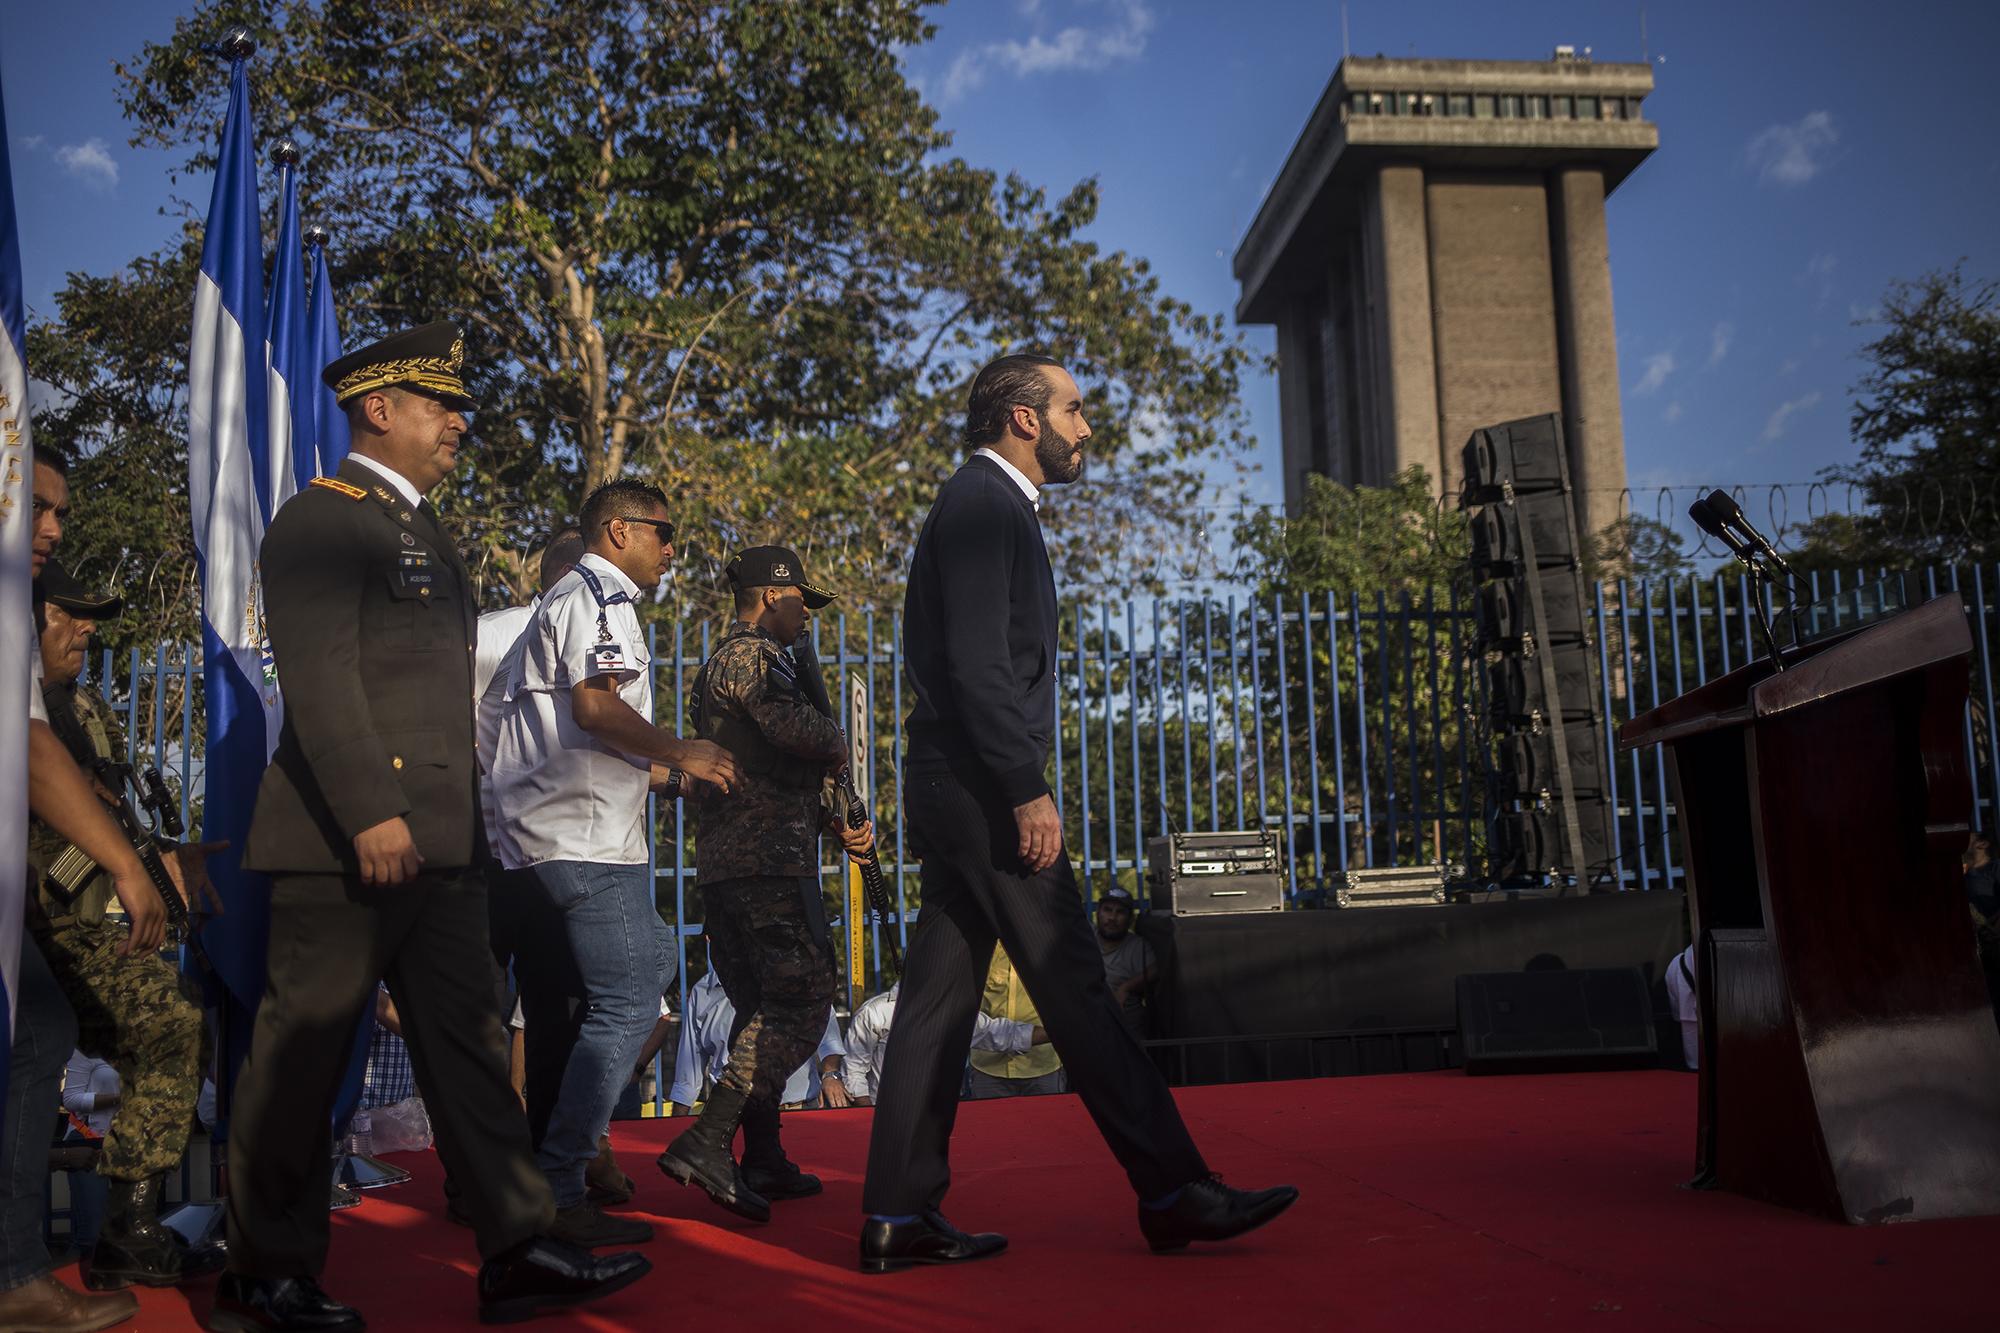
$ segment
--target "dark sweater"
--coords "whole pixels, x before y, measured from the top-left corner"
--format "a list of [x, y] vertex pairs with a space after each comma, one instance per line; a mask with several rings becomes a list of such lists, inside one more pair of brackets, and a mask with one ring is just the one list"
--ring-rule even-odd
[[1053, 731], [1057, 614], [1053, 579], [1035, 507], [1009, 475], [990, 460], [973, 456], [942, 488], [923, 525], [912, 561], [903, 622], [904, 669], [916, 700], [907, 720], [908, 760], [916, 767], [944, 765], [986, 785], [1013, 807], [1049, 792], [1044, 773]]

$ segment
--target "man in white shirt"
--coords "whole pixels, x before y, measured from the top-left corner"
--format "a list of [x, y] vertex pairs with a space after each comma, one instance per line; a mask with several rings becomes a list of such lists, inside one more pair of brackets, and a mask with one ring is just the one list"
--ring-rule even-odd
[[[702, 1097], [704, 1077], [711, 1083], [718, 1082], [728, 1063], [736, 1011], [725, 990], [718, 971], [711, 967], [689, 991], [687, 1014], [681, 1028], [670, 1095], [676, 1114], [687, 1114]], [[846, 1050], [837, 1019], [829, 1005], [825, 1032], [813, 1057], [788, 1076], [778, 1100], [785, 1106], [842, 1108], [850, 1104], [838, 1071]]]
[[669, 936], [657, 912], [644, 810], [655, 776], [672, 793], [691, 778], [728, 790], [738, 777], [729, 753], [710, 743], [681, 739], [653, 725], [652, 665], [633, 599], [656, 588], [673, 555], [665, 495], [656, 487], [624, 478], [599, 487], [584, 503], [580, 522], [586, 549], [577, 566], [548, 591], [486, 692], [481, 711], [496, 710], [491, 776], [496, 814], [495, 851], [506, 870], [531, 869], [541, 889], [560, 914], [588, 1007], [536, 1156], [556, 1198], [558, 1238], [590, 1246], [648, 1240], [652, 1229], [634, 1220], [609, 1218], [586, 1199], [585, 1172], [656, 1016], [673, 958]]
[[[901, 982], [857, 1007], [850, 1021], [840, 1075], [851, 1105], [872, 1105], [883, 1074], [890, 1031]], [[1007, 1054], [1023, 1054], [1033, 1046], [1047, 1043], [1047, 1035], [1041, 1026], [997, 1018], [982, 1012], [976, 1014], [971, 1049]]]
[[1695, 947], [1691, 944], [1668, 965], [1665, 983], [1672, 1011], [1681, 1029], [1684, 1062], [1688, 1071], [1698, 1070], [1700, 1050], [1699, 1009], [1694, 969]]

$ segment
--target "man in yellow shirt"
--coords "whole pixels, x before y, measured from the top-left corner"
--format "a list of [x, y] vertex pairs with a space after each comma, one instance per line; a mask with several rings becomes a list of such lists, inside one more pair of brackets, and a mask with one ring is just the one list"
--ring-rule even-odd
[[[1067, 1079], [1060, 1056], [1052, 1045], [1038, 1044], [1019, 1054], [977, 1049], [972, 1050], [969, 1095], [974, 1098], [1022, 1096], [1067, 1092]], [[1002, 945], [995, 944], [980, 1011], [993, 1018], [1039, 1027], [1040, 1019], [1033, 1001]]]

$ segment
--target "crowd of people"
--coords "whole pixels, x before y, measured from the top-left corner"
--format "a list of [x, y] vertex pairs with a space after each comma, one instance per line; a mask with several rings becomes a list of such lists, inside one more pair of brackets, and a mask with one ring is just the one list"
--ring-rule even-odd
[[[472, 408], [458, 329], [438, 323], [392, 336], [332, 363], [324, 378], [348, 416], [353, 452], [278, 510], [260, 550], [265, 624], [285, 711], [240, 859], [269, 885], [267, 982], [227, 1104], [227, 1246], [190, 1244], [158, 1217], [165, 1176], [182, 1162], [211, 1052], [190, 984], [163, 955], [170, 898], [218, 909], [204, 866], [225, 844], [182, 845], [151, 865], [114, 814], [125, 744], [110, 709], [78, 681], [89, 636], [119, 605], [77, 585], [54, 559], [71, 506], [62, 460], [37, 453], [33, 475], [37, 640], [29, 799], [37, 843], [0, 1152], [0, 1326], [104, 1328], [133, 1313], [129, 1284], [174, 1285], [223, 1269], [208, 1318], [212, 1329], [361, 1329], [361, 1314], [325, 1293], [329, 1151], [416, 1100], [445, 1169], [450, 1213], [475, 1233], [480, 1317], [506, 1321], [592, 1302], [645, 1276], [649, 1224], [613, 1210], [635, 1190], [608, 1150], [607, 1124], [667, 1035], [675, 952], [654, 902], [647, 799], [682, 800], [693, 823], [708, 968], [683, 1015], [671, 1101], [691, 1119], [656, 1162], [665, 1176], [755, 1223], [822, 1186], [783, 1150], [783, 1108], [875, 1106], [859, 1262], [871, 1274], [997, 1255], [1005, 1237], [961, 1232], [941, 1215], [955, 1100], [1075, 1090], [1133, 1183], [1140, 1232], [1156, 1252], [1236, 1236], [1285, 1210], [1295, 1189], [1232, 1190], [1202, 1160], [1136, 1035], [1157, 966], [1122, 888], [1104, 894], [1089, 921], [1045, 779], [1055, 595], [1037, 518], [1039, 488], [1076, 479], [1089, 432], [1076, 382], [1049, 357], [1009, 355], [981, 370], [968, 395], [966, 465], [946, 483], [918, 540], [904, 626], [910, 686], [908, 830], [922, 865], [922, 917], [899, 985], [858, 1007], [843, 1035], [832, 1009], [840, 986], [818, 876], [823, 836], [861, 860], [874, 845], [825, 795], [847, 748], [823, 688], [789, 651], [835, 594], [812, 583], [793, 548], [752, 546], [728, 563], [734, 619], [686, 699], [689, 735], [661, 723], [639, 608], [674, 556], [670, 497], [636, 478], [601, 484], [544, 547], [533, 604], [479, 616], [471, 574], [427, 496], [454, 468]], [[49, 1113], [73, 1055], [75, 1076], [61, 1098], [94, 1146], [94, 1180], [75, 1191], [75, 1226], [94, 1228], [82, 1292], [53, 1278], [44, 1239]], [[333, 1120], [357, 1026], [372, 1011], [381, 1024], [355, 1117]]]

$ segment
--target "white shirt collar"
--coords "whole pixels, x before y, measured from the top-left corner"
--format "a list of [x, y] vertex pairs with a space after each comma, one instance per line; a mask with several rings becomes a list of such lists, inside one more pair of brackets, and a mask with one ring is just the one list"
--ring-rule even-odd
[[413, 509], [422, 503], [422, 495], [410, 481], [384, 463], [358, 452], [350, 452], [348, 457], [378, 474], [392, 485]]
[[615, 590], [621, 591], [636, 600], [639, 593], [638, 585], [608, 560], [592, 552], [585, 552], [578, 564], [588, 564], [593, 572], [614, 585]]
[[973, 456], [987, 458], [999, 466], [1039, 511], [1039, 490], [1023, 473], [1004, 457], [989, 447], [980, 447], [974, 451]]

